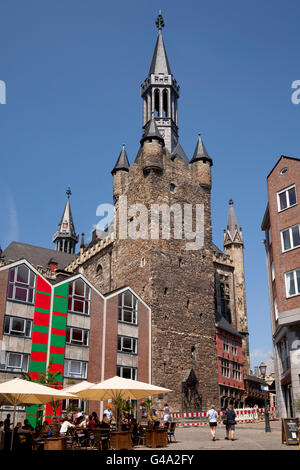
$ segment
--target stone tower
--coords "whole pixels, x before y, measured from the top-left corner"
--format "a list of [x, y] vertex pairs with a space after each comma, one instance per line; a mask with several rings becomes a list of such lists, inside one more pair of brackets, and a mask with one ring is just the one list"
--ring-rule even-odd
[[233, 261], [234, 269], [234, 276], [235, 308], [235, 314], [232, 315], [231, 322], [238, 332], [243, 335], [243, 343], [244, 365], [245, 373], [249, 375], [250, 367], [248, 329], [245, 286], [244, 263], [244, 246], [242, 228], [238, 226], [236, 216], [233, 205], [233, 200], [229, 199], [229, 211], [227, 224], [227, 228], [224, 232], [224, 248], [225, 254], [229, 255]]
[[61, 220], [58, 226], [58, 229], [53, 236], [52, 240], [56, 247], [56, 251], [66, 252], [71, 254], [75, 253], [75, 248], [78, 241], [78, 236], [75, 232], [75, 229], [70, 205], [70, 201], [71, 191], [69, 186], [66, 192], [67, 197], [67, 201], [65, 207]]
[[[142, 87], [144, 106], [143, 133], [135, 162], [129, 167], [124, 147], [112, 172], [114, 180], [115, 222], [115, 238], [112, 251], [112, 289], [128, 284], [152, 307], [152, 380], [154, 384], [161, 385], [174, 390], [167, 399], [174, 408], [204, 410], [212, 402], [219, 403], [215, 333], [214, 300], [214, 277], [210, 199], [212, 159], [208, 155], [199, 135], [194, 155], [190, 163], [178, 141], [177, 112], [177, 103], [179, 88], [171, 73], [162, 37], [162, 18], [160, 14], [157, 21], [158, 35], [149, 75]], [[191, 209], [193, 227], [203, 228], [202, 243], [198, 248], [191, 248], [186, 236], [192, 229], [186, 227], [183, 217]], [[202, 214], [200, 224], [198, 214]], [[162, 224], [158, 223], [161, 214]]]

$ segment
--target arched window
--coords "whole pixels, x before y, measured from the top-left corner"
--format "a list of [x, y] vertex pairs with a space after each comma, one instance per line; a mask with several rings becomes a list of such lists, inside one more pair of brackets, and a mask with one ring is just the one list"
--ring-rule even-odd
[[15, 300], [32, 304], [34, 303], [34, 291], [36, 279], [35, 273], [28, 268], [24, 263], [9, 270], [9, 279], [7, 297], [8, 299]]
[[103, 268], [101, 264], [99, 264], [96, 271], [97, 271], [97, 275], [102, 275], [103, 272]]
[[159, 89], [155, 89], [154, 94], [154, 112], [155, 116], [159, 116], [160, 114], [160, 102]]
[[163, 91], [163, 117], [168, 117], [169, 114], [168, 109], [168, 92], [165, 88]]

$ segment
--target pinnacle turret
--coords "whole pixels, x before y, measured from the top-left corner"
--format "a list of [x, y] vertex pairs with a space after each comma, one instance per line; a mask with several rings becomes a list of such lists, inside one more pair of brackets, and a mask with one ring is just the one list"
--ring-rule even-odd
[[53, 236], [53, 241], [56, 245], [56, 250], [64, 252], [73, 254], [75, 251], [75, 247], [78, 241], [78, 235], [76, 234], [73, 220], [70, 203], [71, 190], [69, 185], [66, 191], [67, 200], [62, 217], [58, 225], [58, 229]]
[[125, 144], [123, 144], [122, 149], [120, 153], [117, 161], [115, 165], [115, 166], [111, 172], [114, 175], [116, 172], [121, 170], [126, 171], [128, 172], [130, 167], [130, 166], [125, 148]]
[[232, 199], [230, 197], [229, 204], [229, 210], [227, 224], [227, 228], [224, 232], [224, 246], [233, 243], [238, 243], [243, 244], [243, 240], [242, 229], [238, 227], [237, 219], [233, 205], [234, 204]]
[[213, 163], [211, 158], [208, 154], [202, 139], [201, 136], [200, 132], [198, 135], [198, 139], [194, 153], [192, 158], [190, 162], [191, 163], [198, 161], [204, 161], [204, 162], [208, 161], [212, 167]]

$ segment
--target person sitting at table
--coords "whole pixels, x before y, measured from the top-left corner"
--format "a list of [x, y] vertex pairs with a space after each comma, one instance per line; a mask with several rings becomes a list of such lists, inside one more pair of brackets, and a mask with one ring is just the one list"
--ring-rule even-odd
[[83, 419], [82, 420], [79, 424], [78, 427], [83, 428], [81, 429], [86, 429], [88, 427], [89, 417], [88, 415], [84, 416], [86, 415], [83, 415]]
[[100, 421], [98, 417], [96, 412], [92, 412], [92, 418], [94, 421], [95, 427], [100, 427]]
[[[87, 424], [87, 428], [90, 429], [94, 429], [96, 425], [95, 422], [94, 418], [93, 420], [93, 415], [89, 415]], [[100, 427], [100, 423], [99, 421], [99, 425]]]
[[121, 421], [121, 427], [122, 431], [124, 431], [128, 430], [130, 426], [129, 427], [129, 422], [127, 416], [123, 415], [122, 414]]
[[64, 418], [64, 420], [61, 425], [60, 430], [60, 434], [61, 436], [65, 436], [70, 428], [74, 428], [75, 426], [71, 421], [71, 419], [69, 418]]
[[34, 429], [31, 425], [27, 419], [24, 420], [24, 426], [23, 424], [22, 429], [26, 431], [26, 430], [30, 431], [34, 431]]
[[101, 428], [105, 428], [110, 429], [110, 424], [109, 419], [105, 416], [107, 415], [104, 415], [101, 423]]
[[40, 430], [39, 434], [49, 434], [47, 433], [51, 432], [51, 430], [49, 424], [47, 420], [45, 420]]

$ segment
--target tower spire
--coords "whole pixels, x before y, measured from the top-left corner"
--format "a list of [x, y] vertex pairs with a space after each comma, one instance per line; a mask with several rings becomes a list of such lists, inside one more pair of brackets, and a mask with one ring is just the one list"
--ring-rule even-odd
[[59, 224], [58, 229], [53, 236], [52, 242], [56, 244], [56, 251], [60, 251], [73, 254], [75, 251], [75, 247], [78, 241], [78, 235], [76, 234], [72, 215], [70, 203], [71, 190], [69, 185], [66, 191], [67, 199], [63, 214]]
[[158, 30], [158, 34], [154, 51], [148, 75], [141, 87], [141, 95], [143, 99], [143, 127], [144, 129], [151, 119], [153, 113], [157, 127], [165, 142], [165, 146], [170, 155], [178, 143], [178, 125], [177, 102], [179, 95], [179, 86], [172, 74], [165, 47], [162, 34], [162, 29], [164, 26], [164, 21], [160, 10], [155, 23]]
[[236, 216], [234, 208], [234, 203], [231, 197], [229, 200], [229, 208], [227, 224], [227, 228], [224, 232], [224, 246], [228, 245], [232, 243], [236, 243], [243, 244], [243, 242], [242, 229], [238, 227], [237, 219]]

